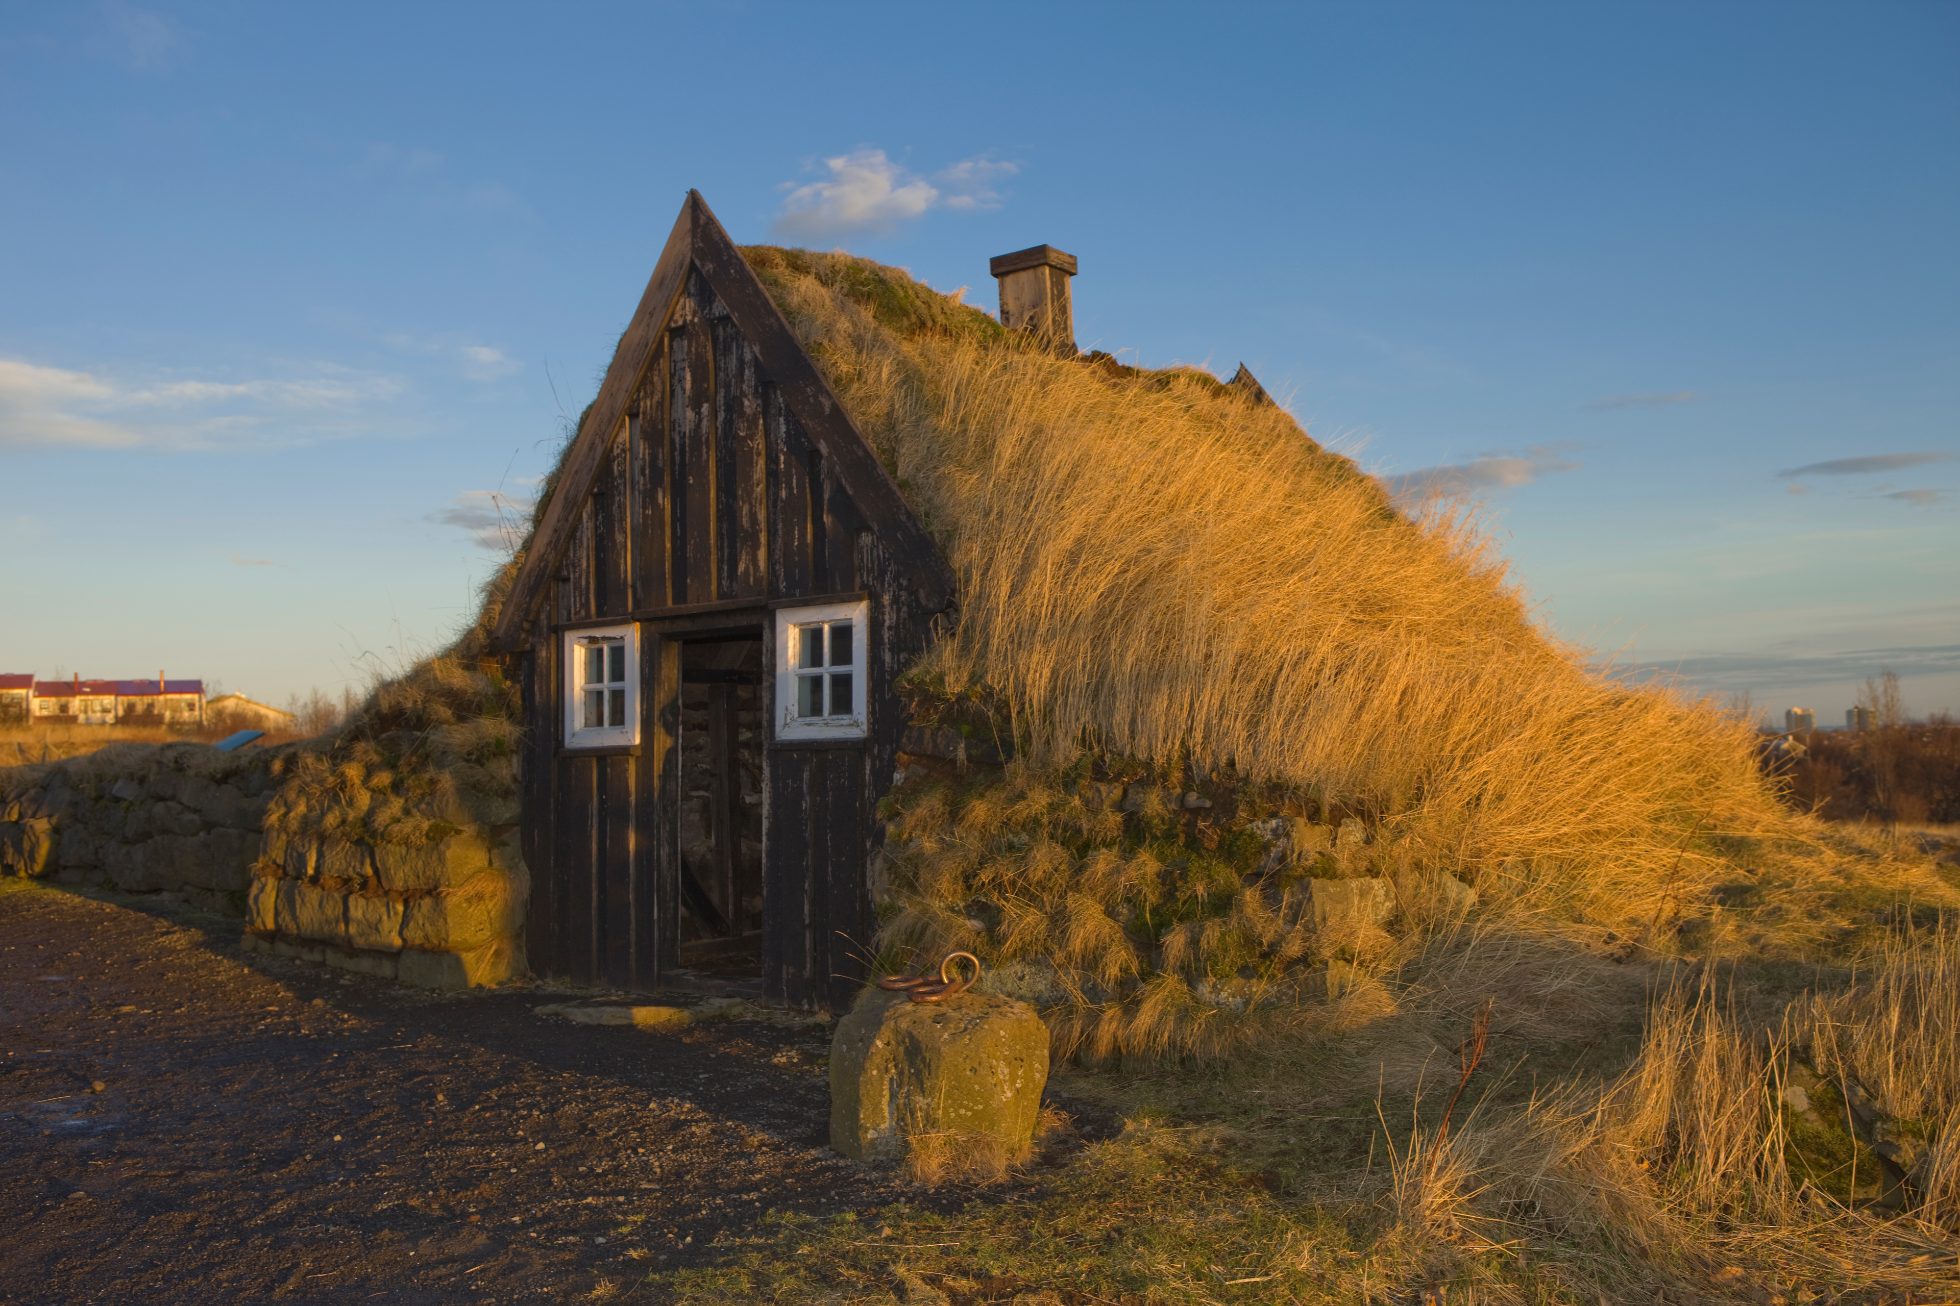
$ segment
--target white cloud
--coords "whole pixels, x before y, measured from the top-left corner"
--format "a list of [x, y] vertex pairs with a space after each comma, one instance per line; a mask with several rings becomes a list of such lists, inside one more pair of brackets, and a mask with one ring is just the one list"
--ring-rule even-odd
[[1565, 457], [1557, 445], [1531, 446], [1521, 454], [1500, 452], [1481, 456], [1464, 463], [1434, 466], [1383, 478], [1393, 494], [1400, 499], [1417, 500], [1433, 495], [1460, 496], [1527, 485], [1547, 474], [1575, 470], [1579, 464]]
[[1908, 503], [1917, 506], [1928, 506], [1941, 502], [1944, 496], [1939, 490], [1921, 488], [1892, 491], [1882, 495], [1886, 499]]
[[466, 490], [457, 494], [450, 504], [430, 515], [432, 521], [466, 531], [479, 547], [505, 554], [513, 553], [521, 543], [535, 503], [535, 495], [485, 490]]
[[522, 370], [522, 364], [500, 348], [470, 341], [454, 334], [423, 336], [397, 332], [384, 338], [389, 346], [405, 352], [449, 359], [467, 379], [480, 382], [489, 382], [513, 375]]
[[857, 234], [884, 234], [935, 209], [974, 211], [996, 208], [1002, 203], [999, 181], [1018, 172], [1017, 164], [976, 155], [929, 175], [915, 173], [889, 158], [883, 149], [867, 148], [822, 160], [827, 176], [814, 182], [783, 183], [784, 199], [773, 228], [780, 237], [815, 241]]
[[176, 379], [138, 383], [99, 373], [47, 366], [22, 359], [0, 357], [0, 449], [35, 446], [114, 448], [147, 447], [193, 450], [237, 447], [257, 443], [302, 443], [345, 432], [366, 407], [393, 397], [402, 389], [396, 378], [322, 366], [309, 376], [231, 381]]
[[465, 345], [460, 348], [465, 372], [471, 379], [489, 381], [513, 374], [521, 369], [521, 365], [500, 349], [483, 345]]

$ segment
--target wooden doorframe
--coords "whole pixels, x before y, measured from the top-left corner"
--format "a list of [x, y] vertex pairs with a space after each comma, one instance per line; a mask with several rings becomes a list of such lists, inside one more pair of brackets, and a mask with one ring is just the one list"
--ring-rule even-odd
[[[657, 708], [671, 725], [672, 755], [659, 800], [659, 819], [665, 826], [654, 834], [664, 846], [657, 868], [664, 881], [655, 887], [662, 907], [662, 972], [681, 969], [681, 921], [684, 910], [700, 919], [701, 898], [714, 910], [713, 897], [702, 884], [691, 884], [681, 844], [683, 806], [685, 802], [683, 696], [688, 678], [684, 668], [685, 644], [721, 640], [753, 640], [761, 653], [757, 684], [765, 735], [773, 700], [773, 625], [770, 602], [759, 601], [740, 605], [715, 605], [714, 610], [671, 616], [641, 623], [644, 633], [671, 650], [671, 683], [661, 687], [668, 700]], [[738, 790], [731, 788], [715, 810], [718, 871], [731, 890], [723, 896], [733, 918], [724, 921], [732, 938], [742, 934], [739, 895], [733, 891], [736, 860], [739, 856]], [[719, 783], [729, 785], [737, 750], [711, 725], [709, 747], [723, 752], [714, 767]], [[757, 758], [762, 768], [761, 793], [768, 794], [770, 758], [766, 738], [758, 741]], [[766, 798], [760, 832], [763, 845], [761, 864], [765, 866], [770, 835]], [[710, 714], [719, 696], [711, 696]], [[765, 905], [762, 929], [768, 929]]]

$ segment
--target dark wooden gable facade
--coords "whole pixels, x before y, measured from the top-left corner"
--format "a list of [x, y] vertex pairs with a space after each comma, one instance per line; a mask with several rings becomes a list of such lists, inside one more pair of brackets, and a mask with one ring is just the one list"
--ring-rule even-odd
[[[734, 862], [745, 855], [759, 861], [760, 920], [748, 935], [766, 996], [798, 1005], [847, 1002], [863, 976], [873, 924], [866, 869], [880, 839], [874, 806], [892, 779], [903, 721], [894, 679], [929, 643], [934, 617], [952, 603], [952, 573], [705, 203], [691, 191], [591, 409], [571, 447], [492, 636], [524, 684], [523, 839], [532, 881], [526, 940], [534, 972], [627, 988], [649, 988], [683, 967], [692, 935], [738, 936], [755, 899]], [[847, 740], [777, 739], [775, 613], [783, 608], [866, 599], [864, 738]], [[637, 633], [637, 744], [601, 749], [566, 747], [566, 632], [625, 622]], [[698, 855], [704, 823], [716, 831], [705, 863]]]

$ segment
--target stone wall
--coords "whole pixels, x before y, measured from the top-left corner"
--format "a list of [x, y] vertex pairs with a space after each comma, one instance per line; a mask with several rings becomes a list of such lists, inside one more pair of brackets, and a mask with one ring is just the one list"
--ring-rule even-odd
[[525, 973], [522, 928], [530, 881], [519, 850], [516, 778], [505, 754], [471, 762], [454, 750], [430, 751], [413, 735], [341, 739], [324, 750], [303, 750], [278, 764], [280, 785], [265, 816], [263, 849], [253, 869], [246, 909], [248, 944], [427, 987], [494, 985]]
[[261, 826], [273, 786], [273, 754], [222, 754], [203, 744], [117, 744], [74, 759], [0, 771], [0, 873], [44, 877], [59, 883], [110, 888], [133, 893], [171, 892], [208, 909], [242, 915], [253, 866], [261, 852]]
[[244, 919], [246, 946], [433, 987], [491, 985], [524, 973], [521, 925], [529, 878], [517, 851], [515, 802], [487, 775], [473, 787], [431, 785], [406, 801], [362, 787], [296, 797], [321, 763], [302, 745], [227, 754], [189, 743], [164, 745], [121, 744], [66, 761], [0, 770], [0, 873], [135, 893], [171, 893], [200, 906]]
[[267, 832], [264, 854], [254, 868], [246, 908], [248, 945], [430, 987], [464, 987], [495, 984], [524, 973], [521, 933], [529, 880], [512, 831], [493, 845], [482, 831], [440, 822], [409, 821], [390, 831], [394, 838], [360, 841], [334, 836], [306, 837]]

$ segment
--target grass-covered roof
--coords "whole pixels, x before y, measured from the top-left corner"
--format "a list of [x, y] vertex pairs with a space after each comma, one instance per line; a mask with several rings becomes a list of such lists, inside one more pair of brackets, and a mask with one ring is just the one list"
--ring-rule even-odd
[[1580, 897], [1589, 916], [1635, 918], [1695, 881], [1708, 834], [1758, 826], [1774, 811], [1753, 760], [1749, 727], [1661, 690], [1636, 690], [1598, 676], [1534, 624], [1498, 560], [1460, 514], [1398, 512], [1379, 483], [1312, 440], [1284, 410], [1196, 369], [1148, 370], [1052, 355], [898, 270], [846, 255], [750, 246], [743, 254], [955, 568], [960, 619], [925, 671], [948, 687], [983, 687], [1004, 702], [1033, 761], [1060, 765], [1086, 747], [1131, 757], [1188, 763], [1303, 788], [1379, 822], [1411, 856], [1450, 865], [1510, 897]]

